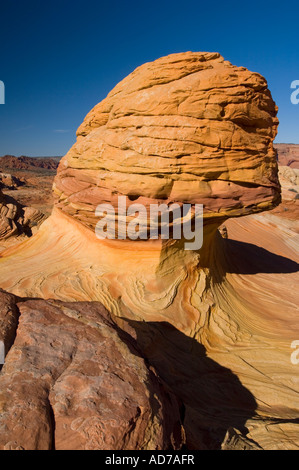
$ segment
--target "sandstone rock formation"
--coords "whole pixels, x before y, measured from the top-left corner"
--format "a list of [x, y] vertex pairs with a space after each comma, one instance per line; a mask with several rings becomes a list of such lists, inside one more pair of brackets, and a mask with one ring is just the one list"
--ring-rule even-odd
[[95, 225], [95, 207], [102, 202], [110, 202], [116, 207], [118, 194], [127, 195], [132, 203], [141, 203], [148, 207], [152, 202], [204, 203], [204, 217], [208, 220], [250, 213], [270, 208], [279, 201], [279, 186], [277, 175], [276, 152], [272, 145], [278, 122], [276, 115], [277, 110], [263, 77], [244, 68], [233, 66], [216, 53], [188, 53], [171, 55], [141, 66], [116, 86], [87, 116], [77, 132], [78, 141], [61, 161], [54, 187], [57, 198], [56, 207], [92, 229]]
[[[299, 448], [298, 430], [299, 398], [295, 366], [290, 362], [291, 342], [299, 338], [297, 278], [298, 258], [296, 232], [280, 227], [272, 213], [269, 218], [257, 213], [275, 207], [280, 201], [277, 160], [273, 143], [277, 128], [276, 108], [264, 78], [241, 67], [235, 67], [215, 53], [182, 53], [165, 57], [140, 67], [122, 81], [89, 113], [78, 131], [78, 140], [60, 163], [54, 186], [56, 201], [52, 216], [43, 223], [35, 236], [20, 246], [6, 250], [0, 260], [0, 287], [19, 296], [58, 299], [62, 301], [100, 301], [115, 317], [123, 319], [122, 329], [135, 338], [143, 354], [183, 404], [185, 412], [183, 421], [187, 448], [200, 449], [221, 448], [239, 441], [265, 449]], [[200, 251], [184, 251], [184, 240], [98, 240], [93, 232], [96, 223], [95, 208], [100, 203], [110, 203], [116, 208], [118, 195], [127, 195], [128, 205], [138, 202], [148, 207], [153, 202], [203, 203], [204, 207], [204, 244]], [[221, 237], [217, 228], [225, 221], [228, 238]], [[226, 433], [232, 428], [236, 437]], [[245, 216], [234, 221], [227, 218]], [[78, 419], [82, 409], [77, 408]]]
[[299, 145], [297, 144], [284, 144], [280, 143], [282, 144], [275, 144], [275, 148], [277, 149], [278, 155], [278, 161], [280, 165], [284, 166], [288, 166], [295, 169], [299, 169]]
[[299, 234], [299, 169], [288, 167], [290, 166], [283, 166], [279, 165], [279, 178], [281, 186], [282, 203], [266, 215], [268, 216], [273, 215], [278, 216], [284, 220], [279, 223], [282, 229], [283, 224], [284, 225]]
[[40, 225], [45, 218], [43, 214], [38, 210], [31, 207], [24, 207], [11, 197], [3, 194], [0, 189], [0, 240], [4, 240], [14, 236], [16, 236], [24, 234], [28, 236], [32, 235], [32, 229]]
[[184, 434], [181, 426], [179, 406], [175, 398], [158, 379], [153, 368], [149, 368], [142, 356], [134, 339], [123, 332], [101, 304], [95, 303], [64, 303], [53, 301], [19, 299], [0, 291], [0, 339], [4, 339], [7, 347], [11, 345], [11, 334], [18, 318], [19, 323], [16, 338], [8, 354], [0, 378], [0, 449], [48, 450], [53, 449], [74, 450], [129, 449], [180, 449], [184, 441]]
[[221, 447], [222, 450], [263, 450], [253, 441], [251, 441], [242, 435], [239, 431], [234, 429], [235, 428], [229, 428], [225, 437], [225, 439]]
[[281, 183], [282, 189], [282, 198], [285, 200], [299, 199], [299, 169], [295, 169], [287, 166], [279, 166], [279, 178]]
[[24, 181], [22, 181], [18, 178], [10, 174], [4, 173], [0, 173], [0, 189], [6, 188], [7, 189], [15, 189], [18, 187], [23, 185], [24, 183]]

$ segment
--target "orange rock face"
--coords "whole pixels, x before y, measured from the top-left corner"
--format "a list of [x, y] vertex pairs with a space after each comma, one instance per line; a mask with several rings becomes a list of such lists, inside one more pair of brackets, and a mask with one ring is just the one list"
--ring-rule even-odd
[[272, 144], [277, 128], [276, 108], [264, 78], [241, 67], [233, 66], [216, 53], [188, 53], [170, 55], [141, 66], [118, 84], [105, 99], [93, 108], [77, 131], [78, 140], [63, 159], [60, 164], [54, 186], [56, 197], [56, 207], [93, 229], [96, 223], [94, 212], [98, 203], [109, 202], [117, 209], [117, 196], [126, 195], [132, 201], [148, 206], [154, 202], [204, 204], [204, 218], [211, 219], [245, 214], [266, 209], [279, 202], [279, 185], [277, 175], [276, 153]]

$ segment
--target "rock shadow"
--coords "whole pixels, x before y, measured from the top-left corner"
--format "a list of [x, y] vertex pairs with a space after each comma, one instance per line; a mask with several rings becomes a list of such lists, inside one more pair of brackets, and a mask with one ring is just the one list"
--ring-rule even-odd
[[236, 375], [207, 356], [205, 348], [194, 339], [187, 336], [167, 322], [139, 322], [126, 319], [125, 321], [133, 328], [141, 353], [156, 370], [161, 378], [176, 396], [182, 406], [182, 420], [186, 434], [186, 448], [191, 449], [219, 450], [229, 427], [237, 429], [245, 436], [247, 432], [246, 421], [254, 416], [257, 404], [253, 396], [241, 383]]
[[225, 259], [221, 267], [225, 273], [244, 274], [249, 274], [268, 273], [270, 274], [295, 273], [299, 271], [299, 265], [297, 262], [283, 256], [278, 255], [256, 245], [250, 243], [228, 239], [223, 239], [221, 249], [224, 249]]

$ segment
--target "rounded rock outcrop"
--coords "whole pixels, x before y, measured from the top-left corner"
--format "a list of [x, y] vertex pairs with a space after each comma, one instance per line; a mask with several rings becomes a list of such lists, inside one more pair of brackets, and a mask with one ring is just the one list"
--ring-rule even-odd
[[272, 147], [277, 131], [277, 108], [268, 89], [266, 80], [260, 74], [250, 72], [246, 68], [234, 66], [217, 53], [187, 52], [167, 56], [139, 67], [118, 84], [106, 97], [90, 111], [77, 131], [77, 141], [60, 163], [54, 185], [56, 207], [92, 229], [96, 225], [95, 209], [99, 203], [110, 203], [117, 209], [117, 196], [123, 195], [128, 197], [128, 205], [138, 202], [146, 206], [156, 202], [204, 204], [204, 219], [213, 221], [233, 216], [239, 216], [271, 208], [280, 201], [280, 188], [277, 175], [276, 150]]

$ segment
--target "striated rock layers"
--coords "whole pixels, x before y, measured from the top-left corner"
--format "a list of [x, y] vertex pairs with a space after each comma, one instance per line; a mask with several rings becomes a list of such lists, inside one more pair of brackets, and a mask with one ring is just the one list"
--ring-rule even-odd
[[147, 206], [153, 202], [204, 203], [204, 218], [218, 220], [223, 217], [238, 216], [269, 208], [279, 200], [279, 185], [277, 177], [276, 154], [272, 144], [278, 123], [276, 116], [277, 109], [272, 99], [264, 78], [241, 67], [233, 66], [216, 53], [187, 53], [172, 55], [141, 66], [117, 85], [87, 116], [77, 132], [77, 142], [61, 161], [54, 187], [57, 198], [56, 207], [92, 229], [95, 225], [95, 207], [102, 202], [108, 202], [117, 207], [117, 195], [127, 195], [133, 201]]
[[16, 236], [24, 234], [28, 236], [32, 235], [32, 228], [40, 225], [45, 218], [44, 214], [37, 209], [30, 207], [25, 207], [20, 204], [13, 198], [2, 193], [0, 188], [0, 240], [5, 240], [13, 236]]
[[[68, 301], [100, 301], [120, 322], [122, 328], [134, 336], [142, 353], [183, 404], [184, 412], [183, 421], [188, 448], [291, 448], [299, 447], [298, 435], [299, 397], [294, 365], [290, 362], [290, 342], [298, 338], [296, 288], [297, 255], [295, 234], [290, 243], [276, 225], [257, 213], [274, 207], [281, 201], [276, 154], [273, 144], [277, 129], [276, 108], [264, 78], [241, 67], [235, 67], [216, 53], [188, 53], [171, 55], [141, 66], [121, 82], [88, 115], [78, 130], [78, 140], [60, 163], [54, 185], [56, 202], [52, 215], [31, 239], [15, 248], [6, 249], [0, 260], [0, 286], [15, 295]], [[127, 204], [142, 203], [147, 207], [155, 202], [204, 204], [204, 243], [200, 251], [184, 251], [184, 240], [97, 240], [94, 231], [97, 220], [95, 209], [99, 203], [110, 203], [117, 209], [118, 196], [127, 196]], [[226, 238], [220, 236], [218, 228], [227, 218], [244, 216], [245, 223], [228, 223]], [[54, 316], [48, 321], [55, 326], [56, 320]], [[84, 412], [77, 407], [77, 418]]]

